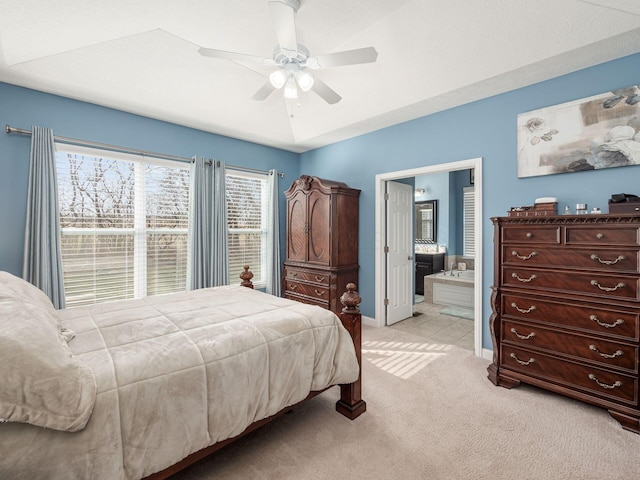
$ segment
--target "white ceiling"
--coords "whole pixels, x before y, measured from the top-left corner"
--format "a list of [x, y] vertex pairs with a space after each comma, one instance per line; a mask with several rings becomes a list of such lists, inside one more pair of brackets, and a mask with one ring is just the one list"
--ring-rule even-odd
[[205, 57], [197, 53], [199, 46], [271, 58], [276, 42], [267, 0], [0, 0], [0, 81], [23, 86], [253, 142], [297, 152], [304, 151], [640, 51], [640, 0], [302, 0], [296, 19], [298, 41], [315, 55], [372, 46], [380, 53], [375, 63], [320, 69], [312, 72], [342, 96], [342, 102], [329, 106], [313, 92], [301, 94], [290, 115], [281, 90], [259, 103], [250, 98], [265, 82], [271, 68]]

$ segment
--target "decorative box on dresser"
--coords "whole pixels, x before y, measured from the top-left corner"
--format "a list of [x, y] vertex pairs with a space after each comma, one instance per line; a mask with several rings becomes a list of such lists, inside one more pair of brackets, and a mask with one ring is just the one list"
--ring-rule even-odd
[[493, 310], [490, 323], [493, 345], [493, 363], [488, 367], [489, 379], [496, 385], [511, 388], [523, 382], [605, 408], [627, 430], [640, 433], [639, 377], [640, 253], [640, 215], [595, 215], [532, 217], [500, 217], [492, 219], [494, 226], [494, 283], [491, 302]]
[[284, 297], [305, 303], [314, 304], [338, 313], [343, 309], [338, 297], [345, 291], [348, 283], [358, 284], [358, 207], [360, 190], [350, 188], [344, 183], [304, 175], [298, 178], [285, 193], [287, 202], [286, 249], [286, 259], [283, 272], [283, 289]]

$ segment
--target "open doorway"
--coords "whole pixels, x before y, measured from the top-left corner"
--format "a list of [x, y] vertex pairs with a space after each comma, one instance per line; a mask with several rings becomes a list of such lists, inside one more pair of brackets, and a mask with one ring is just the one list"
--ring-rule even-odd
[[385, 197], [387, 182], [443, 172], [453, 172], [472, 169], [474, 173], [474, 187], [475, 199], [473, 208], [475, 220], [475, 230], [474, 237], [475, 251], [473, 275], [475, 287], [473, 296], [474, 318], [474, 351], [477, 356], [481, 356], [482, 350], [482, 279], [483, 275], [482, 248], [482, 158], [477, 158], [460, 161], [376, 175], [376, 209], [375, 232], [375, 283], [376, 287], [375, 314], [376, 325], [380, 327], [385, 326], [387, 322], [387, 308], [385, 301], [388, 284], [385, 249], [387, 225], [387, 219]]

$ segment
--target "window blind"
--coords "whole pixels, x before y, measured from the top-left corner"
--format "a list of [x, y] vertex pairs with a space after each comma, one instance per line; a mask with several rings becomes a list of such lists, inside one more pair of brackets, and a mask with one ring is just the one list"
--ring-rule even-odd
[[56, 161], [58, 180], [62, 245], [62, 261], [67, 307], [181, 291], [186, 288], [189, 166], [181, 163], [129, 154], [102, 151], [90, 148], [57, 144]]
[[256, 286], [264, 285], [266, 272], [267, 226], [268, 184], [266, 175], [235, 171], [227, 169], [226, 180], [226, 190], [228, 233], [229, 271], [231, 284], [235, 282], [243, 270], [243, 265], [249, 265], [254, 275], [253, 281]]
[[468, 257], [475, 257], [475, 191], [474, 187], [465, 187], [463, 191], [463, 233], [464, 237], [463, 239], [464, 245], [463, 252], [463, 256]]

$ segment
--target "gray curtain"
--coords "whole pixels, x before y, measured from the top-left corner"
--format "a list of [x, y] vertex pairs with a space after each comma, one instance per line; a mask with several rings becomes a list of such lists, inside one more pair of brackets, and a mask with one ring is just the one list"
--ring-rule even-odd
[[277, 170], [272, 170], [269, 172], [268, 199], [268, 220], [267, 241], [266, 284], [266, 292], [276, 296], [281, 296], [280, 251], [279, 220], [279, 197], [278, 180], [279, 176]]
[[224, 161], [214, 160], [212, 168], [213, 176], [213, 218], [212, 239], [211, 243], [212, 249], [212, 262], [211, 269], [213, 277], [213, 286], [224, 285], [229, 285], [228, 240], [227, 214], [226, 195], [226, 169]]
[[208, 226], [209, 211], [212, 206], [206, 201], [208, 191], [211, 187], [207, 173], [207, 163], [203, 157], [198, 156], [193, 158], [190, 172], [190, 182], [188, 251], [187, 289], [191, 290], [205, 287], [209, 282], [209, 251], [207, 247], [207, 239], [210, 234], [207, 230]]
[[225, 167], [224, 162], [206, 160], [200, 156], [194, 157], [190, 173], [190, 206], [187, 289], [191, 290], [229, 284], [228, 275], [227, 223], [225, 189]]
[[62, 309], [65, 305], [64, 286], [62, 268], [60, 238], [60, 221], [55, 160], [55, 148], [53, 131], [47, 128], [34, 126], [32, 130], [27, 202], [23, 272], [23, 278], [42, 290], [51, 300], [56, 309]]

